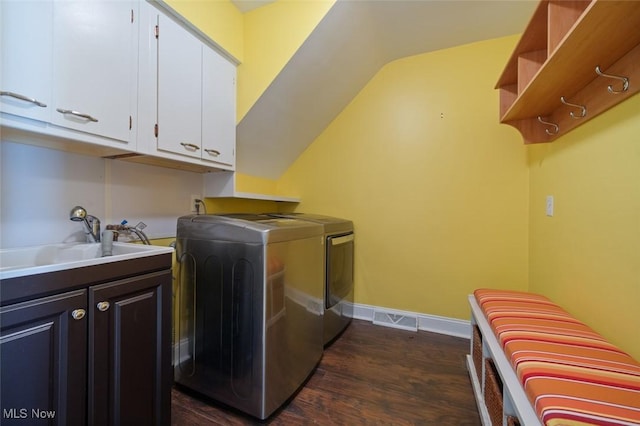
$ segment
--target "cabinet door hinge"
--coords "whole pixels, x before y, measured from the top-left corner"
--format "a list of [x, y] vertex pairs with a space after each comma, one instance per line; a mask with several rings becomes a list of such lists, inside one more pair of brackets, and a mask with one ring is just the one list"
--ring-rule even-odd
[[158, 39], [159, 37], [159, 25], [156, 25], [155, 28], [155, 38]]
[[135, 22], [134, 21], [134, 11], [135, 10], [131, 9], [131, 23]]
[[158, 126], [156, 123], [154, 126], [154, 134], [157, 139], [159, 132]]
[[133, 129], [132, 128], [132, 116], [129, 116], [129, 130]]

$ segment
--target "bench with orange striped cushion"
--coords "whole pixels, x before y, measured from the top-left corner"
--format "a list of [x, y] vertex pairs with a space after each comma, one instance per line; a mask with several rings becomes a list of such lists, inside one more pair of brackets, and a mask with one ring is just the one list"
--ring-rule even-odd
[[573, 425], [640, 425], [640, 364], [589, 327], [575, 318], [544, 296], [523, 292], [483, 289], [474, 291], [475, 297], [512, 366], [539, 418], [548, 426]]

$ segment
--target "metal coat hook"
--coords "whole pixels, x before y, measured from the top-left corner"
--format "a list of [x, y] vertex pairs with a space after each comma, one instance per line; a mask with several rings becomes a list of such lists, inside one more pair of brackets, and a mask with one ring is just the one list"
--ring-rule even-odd
[[553, 123], [543, 120], [541, 116], [538, 116], [537, 118], [539, 122], [545, 125], [552, 126], [553, 130], [554, 131], [550, 131], [548, 127], [545, 131], [548, 135], [556, 135], [559, 131], [559, 127], [557, 124]]
[[578, 108], [581, 110], [580, 115], [576, 115], [573, 111], [570, 112], [570, 116], [575, 119], [579, 119], [585, 117], [587, 112], [586, 110], [586, 106], [571, 103], [567, 101], [566, 100], [562, 95], [560, 99], [563, 104], [573, 107]]
[[601, 71], [599, 66], [596, 66], [595, 71], [599, 76], [601, 76], [619, 80], [623, 82], [622, 90], [614, 90], [611, 84], [610, 86], [609, 84], [608, 89], [609, 93], [614, 94], [619, 94], [624, 92], [628, 90], [629, 86], [629, 79], [626, 77], [618, 76], [614, 75], [606, 74]]

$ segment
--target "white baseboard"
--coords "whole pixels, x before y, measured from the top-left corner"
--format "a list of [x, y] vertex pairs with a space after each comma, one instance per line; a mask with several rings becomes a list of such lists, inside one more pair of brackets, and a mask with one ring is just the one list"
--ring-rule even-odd
[[417, 330], [433, 332], [468, 339], [471, 337], [471, 332], [470, 321], [408, 311], [404, 311], [370, 305], [360, 304], [353, 304], [353, 310], [354, 318], [372, 322], [377, 325], [387, 326], [397, 328], [401, 328], [407, 330], [411, 328], [400, 326], [394, 321], [379, 321], [380, 313], [388, 313], [390, 318], [397, 318], [401, 317], [417, 319]]

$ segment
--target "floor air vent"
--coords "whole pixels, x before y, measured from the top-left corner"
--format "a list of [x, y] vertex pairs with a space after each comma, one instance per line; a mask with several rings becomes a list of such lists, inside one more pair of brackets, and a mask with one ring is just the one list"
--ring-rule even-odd
[[378, 310], [374, 310], [373, 324], [378, 325], [402, 329], [412, 331], [418, 331], [418, 320], [417, 316], [396, 313], [396, 312], [384, 310]]

